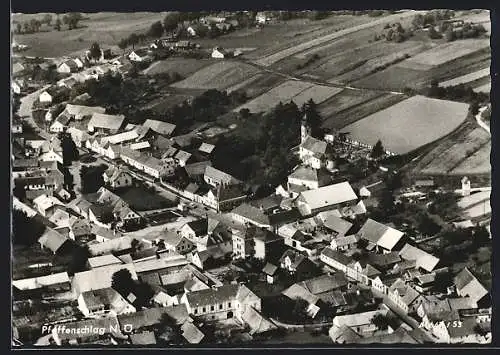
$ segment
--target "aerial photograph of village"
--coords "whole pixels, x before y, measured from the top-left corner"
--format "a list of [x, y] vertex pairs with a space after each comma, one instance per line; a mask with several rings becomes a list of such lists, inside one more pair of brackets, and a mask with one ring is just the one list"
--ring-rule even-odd
[[326, 347], [374, 344], [491, 344], [491, 194], [490, 10], [374, 10], [359, 11], [275, 11], [39, 13], [11, 13], [11, 314], [11, 347], [133, 347], [176, 348], [207, 347]]

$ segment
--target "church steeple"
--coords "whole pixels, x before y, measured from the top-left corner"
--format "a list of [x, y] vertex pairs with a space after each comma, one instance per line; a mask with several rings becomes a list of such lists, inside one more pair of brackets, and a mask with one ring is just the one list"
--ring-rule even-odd
[[302, 119], [301, 124], [301, 143], [302, 145], [310, 134], [310, 128], [307, 122], [307, 113], [305, 113]]

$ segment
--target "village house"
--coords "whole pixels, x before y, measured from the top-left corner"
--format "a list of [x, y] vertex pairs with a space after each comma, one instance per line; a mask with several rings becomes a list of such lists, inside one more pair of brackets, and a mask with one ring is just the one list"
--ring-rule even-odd
[[192, 250], [196, 249], [196, 244], [195, 244], [187, 238], [177, 233], [171, 231], [167, 233], [161, 237], [165, 244], [166, 249], [174, 251], [182, 255], [190, 253]]
[[76, 60], [71, 59], [66, 61], [65, 61], [58, 66], [57, 68], [57, 72], [66, 74], [73, 73], [77, 71], [82, 68], [83, 68], [83, 64], [78, 58], [79, 63], [76, 62]]
[[41, 195], [35, 199], [34, 198], [33, 203], [39, 213], [43, 216], [48, 218], [52, 216], [52, 214], [56, 211], [55, 206], [64, 206], [64, 204], [59, 200], [53, 196], [45, 195]]
[[403, 312], [407, 314], [416, 312], [418, 307], [425, 301], [425, 297], [408, 284], [405, 283], [405, 281], [399, 278], [389, 287], [388, 293], [389, 299], [395, 303]]
[[127, 169], [122, 167], [110, 166], [103, 174], [103, 179], [105, 184], [113, 189], [131, 186], [133, 185], [133, 180], [132, 176], [128, 173]]
[[261, 311], [261, 299], [257, 296], [244, 285], [234, 284], [227, 284], [219, 287], [186, 293], [181, 298], [180, 303], [186, 305], [189, 314], [207, 321], [211, 320], [230, 319], [234, 317], [241, 321], [241, 317], [248, 307], [252, 307], [258, 311]]
[[350, 205], [354, 205], [357, 201], [357, 196], [348, 181], [339, 183], [318, 188], [319, 189], [310, 190], [301, 192], [295, 202], [296, 205], [302, 216], [306, 216], [316, 214], [323, 211], [331, 210]]
[[120, 270], [125, 269], [129, 271], [133, 280], [137, 280], [138, 278], [133, 264], [129, 263], [130, 264], [112, 264], [85, 271], [75, 273], [72, 283], [72, 288], [76, 296], [78, 297], [85, 292], [110, 288], [112, 284], [112, 277], [114, 273]]
[[52, 96], [48, 91], [43, 91], [39, 96], [39, 102], [43, 104], [51, 104], [52, 102], [53, 97]]
[[69, 239], [54, 229], [50, 228], [46, 228], [45, 232], [42, 235], [38, 240], [38, 242], [42, 249], [49, 249], [53, 254], [62, 255], [68, 252], [71, 246], [70, 239]]
[[69, 133], [73, 141], [77, 147], [84, 147], [86, 142], [92, 137], [84, 130], [74, 127], [70, 127], [65, 132]]
[[215, 47], [212, 51], [211, 56], [212, 58], [219, 59], [223, 59], [228, 56], [228, 53], [223, 49], [219, 47]]
[[136, 311], [135, 307], [131, 304], [116, 291], [112, 287], [96, 290], [92, 290], [81, 293], [78, 299], [78, 307], [84, 316], [89, 317], [101, 316], [109, 313], [116, 315], [131, 313], [137, 312]]
[[271, 222], [268, 216], [258, 208], [246, 203], [244, 203], [234, 208], [231, 212], [232, 218], [239, 223], [245, 225], [247, 223], [260, 228], [264, 228], [271, 229]]
[[115, 256], [111, 254], [105, 254], [107, 255], [102, 255], [88, 258], [87, 263], [88, 269], [92, 269], [104, 266], [119, 264], [123, 264], [123, 263], [120, 259]]
[[415, 267], [429, 273], [433, 271], [439, 263], [439, 258], [435, 257], [432, 255], [416, 247], [412, 246], [406, 243], [399, 253], [400, 257], [404, 260], [415, 261]]
[[368, 243], [367, 250], [371, 250], [375, 249], [379, 252], [384, 253], [389, 253], [393, 251], [400, 250], [404, 243], [404, 233], [393, 228], [378, 222], [371, 219], [368, 219], [357, 234], [359, 238], [367, 241]]
[[216, 187], [220, 185], [224, 186], [236, 184], [240, 184], [240, 181], [232, 176], [215, 168], [211, 166], [207, 166], [205, 172], [204, 177], [204, 181], [212, 186]]
[[148, 119], [141, 126], [146, 127], [159, 134], [166, 137], [170, 137], [174, 132], [176, 128], [176, 125], [166, 122], [156, 120]]
[[[329, 334], [333, 341], [339, 342], [338, 335], [339, 330], [346, 327], [350, 329], [355, 334], [355, 338], [358, 338], [368, 334], [372, 334], [377, 330], [377, 326], [372, 321], [375, 316], [380, 315], [387, 317], [390, 311], [381, 309], [367, 312], [336, 316], [333, 320], [333, 324], [329, 331]], [[393, 331], [392, 327], [390, 327], [386, 330], [387, 334]]]
[[289, 273], [295, 276], [297, 280], [303, 280], [315, 276], [317, 272], [317, 265], [312, 262], [306, 255], [302, 254], [291, 249], [289, 249], [284, 252], [279, 261], [280, 268], [285, 270]]
[[284, 246], [284, 239], [274, 233], [264, 229], [256, 229], [254, 239], [254, 257], [258, 259], [270, 261], [277, 261], [283, 252]]
[[[65, 331], [61, 331], [58, 327], [52, 327], [52, 337], [56, 345], [60, 346], [89, 344], [93, 344], [105, 335], [110, 335], [123, 338], [123, 334], [120, 330], [120, 326], [116, 316], [112, 315], [107, 317], [86, 319], [64, 323]], [[99, 329], [99, 332], [82, 331], [80, 329]]]
[[330, 246], [333, 250], [346, 251], [355, 248], [359, 240], [357, 236], [355, 235], [348, 235], [350, 236], [338, 237], [331, 240]]
[[479, 305], [485, 304], [486, 305], [490, 303], [489, 297], [489, 292], [474, 275], [470, 272], [468, 268], [465, 268], [455, 276], [454, 281], [455, 288], [458, 296], [466, 297], [470, 297], [472, 301]]
[[118, 131], [122, 126], [126, 116], [120, 115], [111, 115], [99, 113], [94, 112], [91, 117], [90, 121], [89, 121], [87, 126], [89, 132], [93, 132], [108, 133], [114, 134], [118, 132]]
[[273, 284], [276, 279], [278, 276], [278, 270], [279, 270], [278, 266], [275, 265], [268, 262], [264, 267], [262, 271], [266, 276], [266, 280], [268, 284]]
[[71, 285], [69, 277], [66, 271], [59, 273], [30, 278], [14, 280], [12, 282], [14, 293], [18, 295], [23, 294], [29, 295], [33, 292], [54, 293], [59, 293], [68, 291], [71, 289]]
[[322, 170], [318, 170], [308, 166], [300, 165], [288, 176], [287, 185], [287, 189], [292, 197], [296, 197], [302, 191], [318, 189], [320, 187], [326, 186], [330, 181], [330, 176]]
[[[432, 328], [432, 333], [442, 341], [449, 344], [462, 344], [473, 343], [477, 344], [490, 342], [486, 335], [479, 335], [476, 329], [481, 325], [473, 318], [466, 318], [462, 320], [441, 320]], [[491, 331], [489, 335], [491, 336]]]
[[255, 234], [256, 227], [254, 226], [249, 227], [243, 230], [239, 229], [232, 229], [232, 241], [233, 255], [233, 259], [244, 259], [249, 256], [253, 255], [254, 251], [254, 242], [253, 238]]

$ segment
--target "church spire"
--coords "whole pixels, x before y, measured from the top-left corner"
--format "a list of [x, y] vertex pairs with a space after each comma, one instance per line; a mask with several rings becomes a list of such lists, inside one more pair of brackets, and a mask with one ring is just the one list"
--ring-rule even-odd
[[302, 145], [310, 134], [310, 128], [307, 122], [307, 113], [304, 113], [304, 115], [301, 122], [301, 143]]

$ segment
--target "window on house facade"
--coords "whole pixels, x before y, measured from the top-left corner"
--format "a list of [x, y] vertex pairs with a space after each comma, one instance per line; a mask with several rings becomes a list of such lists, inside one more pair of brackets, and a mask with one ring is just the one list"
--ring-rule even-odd
[[231, 305], [231, 302], [228, 302], [228, 306], [230, 309]]
[[215, 306], [212, 305], [210, 308], [211, 311], [214, 311], [215, 310]]
[[198, 314], [198, 309], [194, 309], [194, 314]]
[[206, 307], [203, 307], [202, 310], [203, 313], [207, 312], [206, 311]]
[[219, 309], [222, 310], [223, 309], [223, 305], [221, 304], [219, 304]]

